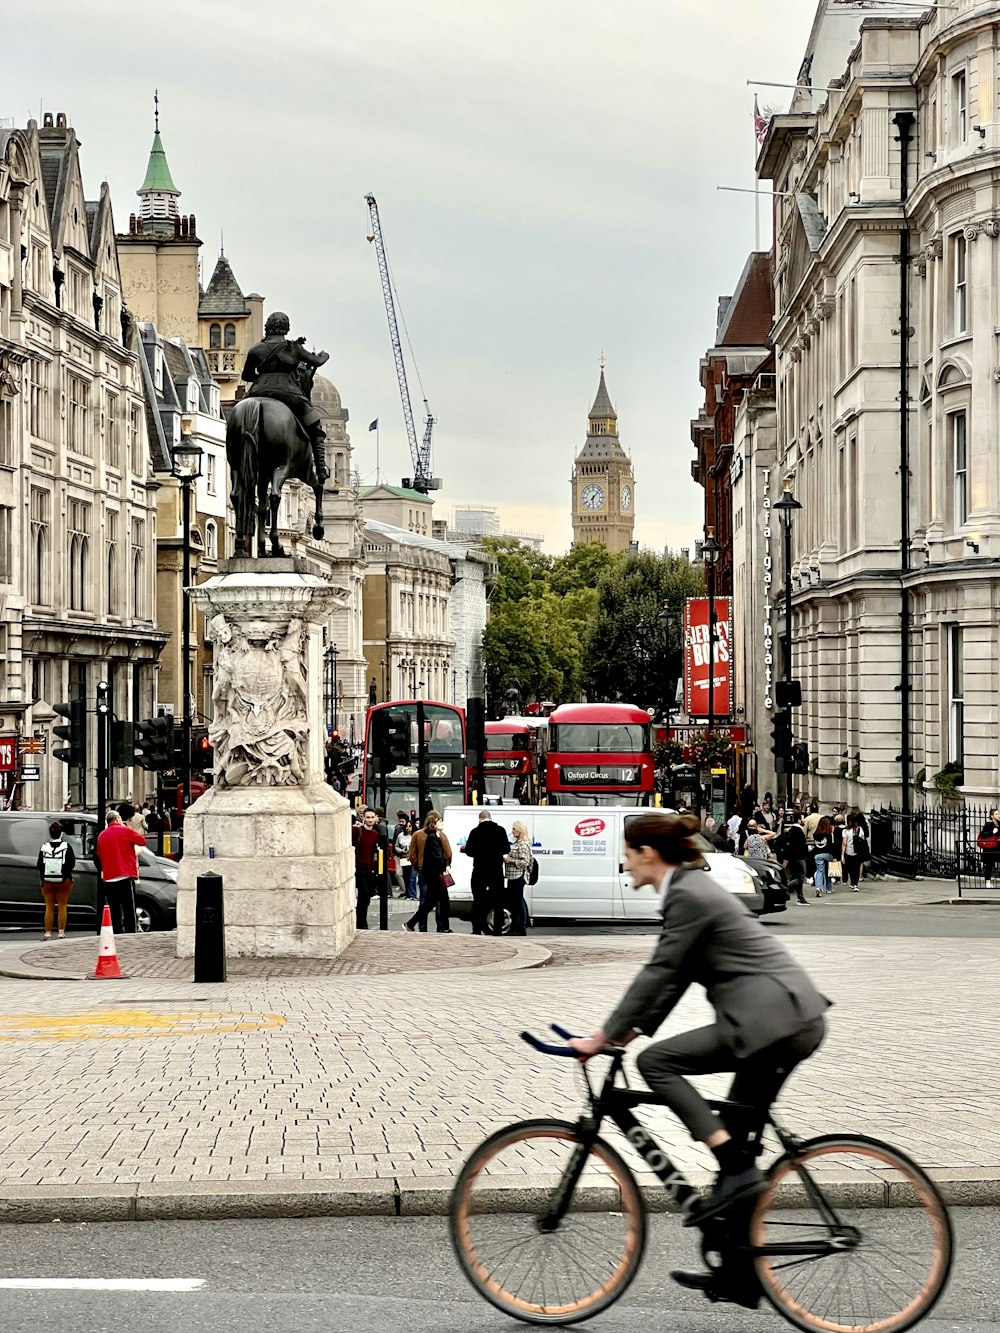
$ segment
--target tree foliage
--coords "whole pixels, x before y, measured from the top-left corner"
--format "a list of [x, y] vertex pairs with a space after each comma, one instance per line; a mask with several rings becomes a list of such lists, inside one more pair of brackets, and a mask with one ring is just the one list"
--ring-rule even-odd
[[[502, 713], [508, 689], [518, 689], [521, 704], [549, 699], [558, 703], [578, 700], [583, 694], [592, 699], [621, 700], [660, 708], [671, 702], [680, 670], [680, 613], [686, 598], [702, 592], [701, 569], [677, 557], [660, 557], [650, 552], [613, 555], [600, 543], [578, 544], [563, 556], [550, 557], [512, 541], [489, 539], [483, 544], [497, 560], [498, 575], [490, 600], [491, 610], [483, 640], [491, 712]], [[670, 619], [660, 620], [665, 601], [672, 607]]]

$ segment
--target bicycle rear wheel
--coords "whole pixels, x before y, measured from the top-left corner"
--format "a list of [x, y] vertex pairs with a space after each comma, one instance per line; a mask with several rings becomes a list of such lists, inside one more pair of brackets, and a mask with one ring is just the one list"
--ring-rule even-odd
[[805, 1142], [799, 1150], [778, 1160], [769, 1171], [766, 1187], [753, 1208], [749, 1234], [756, 1271], [765, 1296], [784, 1317], [807, 1333], [901, 1333], [923, 1318], [935, 1305], [946, 1285], [952, 1263], [953, 1239], [948, 1209], [937, 1187], [919, 1166], [895, 1148], [864, 1136], [829, 1136]]
[[[504, 1313], [535, 1324], [568, 1324], [594, 1316], [618, 1299], [635, 1276], [646, 1244], [646, 1211], [637, 1182], [621, 1156], [600, 1138], [587, 1148], [573, 1123], [541, 1119], [516, 1123], [492, 1135], [475, 1150], [463, 1167], [453, 1192], [450, 1214], [451, 1239], [462, 1270], [481, 1295]], [[554, 1230], [543, 1229], [542, 1222], [554, 1207], [561, 1180], [580, 1154], [586, 1154], [581, 1175], [564, 1216]]]

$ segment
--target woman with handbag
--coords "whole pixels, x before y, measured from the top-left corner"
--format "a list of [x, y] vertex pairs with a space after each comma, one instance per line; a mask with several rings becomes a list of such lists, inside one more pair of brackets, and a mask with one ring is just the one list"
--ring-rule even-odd
[[452, 933], [450, 926], [450, 900], [448, 889], [454, 882], [448, 869], [452, 860], [452, 850], [446, 835], [440, 828], [440, 815], [435, 811], [430, 811], [425, 818], [423, 829], [414, 836], [410, 845], [411, 862], [417, 855], [421, 882], [426, 888], [417, 912], [403, 924], [406, 931], [426, 933], [428, 916], [434, 909], [437, 933]]
[[812, 842], [812, 848], [815, 864], [814, 881], [817, 897], [821, 896], [824, 892], [828, 895], [832, 895], [832, 890], [829, 866], [834, 859], [833, 838], [833, 827], [828, 817], [823, 816], [816, 827]]
[[525, 936], [528, 916], [524, 896], [524, 890], [534, 858], [532, 853], [530, 836], [526, 825], [517, 819], [512, 826], [514, 841], [508, 854], [504, 856], [505, 875], [506, 905], [511, 917], [510, 935]]
[[993, 888], [992, 882], [998, 875], [998, 865], [1000, 865], [1000, 810], [994, 808], [989, 811], [989, 817], [979, 833], [977, 845], [982, 855], [982, 860], [985, 888]]

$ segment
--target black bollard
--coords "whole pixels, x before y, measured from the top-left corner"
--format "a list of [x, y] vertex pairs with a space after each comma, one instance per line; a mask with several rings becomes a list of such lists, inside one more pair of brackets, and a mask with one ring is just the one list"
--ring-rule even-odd
[[223, 878], [214, 871], [198, 876], [196, 883], [194, 982], [224, 982], [226, 977], [225, 931], [223, 885]]

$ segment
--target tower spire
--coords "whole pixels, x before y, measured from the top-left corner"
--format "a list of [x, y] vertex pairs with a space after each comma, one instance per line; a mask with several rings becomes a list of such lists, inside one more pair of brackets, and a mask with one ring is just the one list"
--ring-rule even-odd
[[147, 231], [173, 231], [175, 219], [178, 215], [177, 201], [181, 193], [173, 182], [160, 136], [158, 89], [154, 89], [154, 135], [145, 177], [142, 185], [137, 192], [141, 200], [141, 217]]

